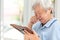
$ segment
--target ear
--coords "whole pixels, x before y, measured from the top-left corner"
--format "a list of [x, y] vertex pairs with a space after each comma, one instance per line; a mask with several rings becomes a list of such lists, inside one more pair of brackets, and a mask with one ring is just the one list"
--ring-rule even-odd
[[52, 13], [52, 9], [50, 8], [49, 7], [47, 11], [51, 13]]

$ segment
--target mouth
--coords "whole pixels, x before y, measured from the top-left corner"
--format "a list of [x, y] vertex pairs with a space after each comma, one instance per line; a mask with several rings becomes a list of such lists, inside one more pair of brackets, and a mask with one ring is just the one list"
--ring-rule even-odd
[[38, 19], [41, 21], [42, 21], [42, 19]]

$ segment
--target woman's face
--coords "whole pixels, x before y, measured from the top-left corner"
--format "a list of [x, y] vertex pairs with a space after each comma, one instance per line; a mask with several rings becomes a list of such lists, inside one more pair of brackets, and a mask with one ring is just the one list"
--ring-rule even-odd
[[35, 15], [37, 18], [38, 19], [42, 22], [40, 23], [45, 23], [46, 19], [47, 18], [49, 14], [47, 14], [46, 10], [38, 5], [37, 6], [36, 5], [34, 9]]

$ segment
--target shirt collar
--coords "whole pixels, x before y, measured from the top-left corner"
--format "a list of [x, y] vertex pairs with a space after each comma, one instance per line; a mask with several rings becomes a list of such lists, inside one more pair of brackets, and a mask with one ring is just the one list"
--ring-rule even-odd
[[49, 20], [43, 27], [49, 27], [56, 21], [58, 20], [55, 18], [53, 18]]

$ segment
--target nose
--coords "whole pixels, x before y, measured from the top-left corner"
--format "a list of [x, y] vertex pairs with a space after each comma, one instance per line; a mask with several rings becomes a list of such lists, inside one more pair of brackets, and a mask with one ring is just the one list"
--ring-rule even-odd
[[37, 15], [37, 18], [41, 20], [41, 16], [39, 15]]

